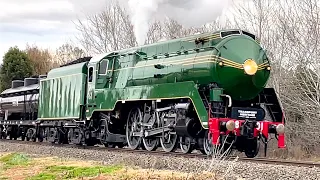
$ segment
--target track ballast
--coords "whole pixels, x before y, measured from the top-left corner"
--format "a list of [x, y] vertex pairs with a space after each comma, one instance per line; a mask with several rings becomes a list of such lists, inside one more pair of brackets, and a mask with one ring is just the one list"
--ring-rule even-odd
[[[39, 142], [25, 141], [17, 140], [1, 139], [0, 142], [4, 142], [13, 143], [33, 145], [46, 146], [50, 146], [66, 148], [83, 149], [93, 150], [98, 151], [102, 151], [123, 152], [128, 153], [147, 154], [157, 156], [165, 156], [180, 157], [187, 158], [210, 159], [214, 159], [212, 156], [203, 155], [203, 154], [196, 152], [187, 154], [180, 152], [168, 152], [156, 150], [157, 151], [150, 151], [139, 149], [141, 150], [134, 150], [127, 148], [116, 148], [96, 146], [83, 146], [71, 144], [59, 144], [47, 142]], [[246, 162], [259, 163], [266, 164], [285, 165], [290, 166], [313, 167], [319, 167], [320, 169], [320, 163], [318, 162], [306, 161], [297, 161], [281, 159], [262, 158], [260, 157], [250, 158], [234, 156], [227, 156], [229, 157], [217, 158], [216, 159], [217, 160], [234, 161], [236, 160]]]

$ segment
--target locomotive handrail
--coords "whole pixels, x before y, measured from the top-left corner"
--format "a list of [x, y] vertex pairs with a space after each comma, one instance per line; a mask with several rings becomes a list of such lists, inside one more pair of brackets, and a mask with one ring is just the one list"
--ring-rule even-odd
[[227, 97], [229, 101], [228, 106], [229, 107], [233, 106], [232, 105], [232, 99], [230, 95], [222, 94], [219, 96]]

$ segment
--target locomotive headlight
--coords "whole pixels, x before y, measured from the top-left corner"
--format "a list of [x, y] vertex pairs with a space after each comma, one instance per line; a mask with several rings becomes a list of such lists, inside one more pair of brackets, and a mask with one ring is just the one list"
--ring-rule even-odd
[[233, 120], [229, 120], [226, 124], [226, 126], [227, 130], [232, 131], [235, 129], [235, 122]]
[[244, 70], [246, 74], [250, 75], [254, 75], [257, 71], [258, 67], [257, 63], [253, 60], [251, 59], [249, 59], [245, 61], [243, 65]]
[[283, 124], [279, 124], [276, 126], [276, 130], [278, 134], [283, 134], [285, 130], [285, 128]]

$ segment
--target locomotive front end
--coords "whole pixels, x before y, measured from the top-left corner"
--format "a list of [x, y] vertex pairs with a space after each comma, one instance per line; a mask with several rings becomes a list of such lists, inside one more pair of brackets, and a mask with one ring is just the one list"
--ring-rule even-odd
[[227, 33], [224, 35], [222, 31], [220, 36], [224, 39], [216, 46], [217, 50], [217, 54], [215, 55], [217, 58], [217, 63], [216, 63], [213, 76], [216, 77], [215, 81], [219, 87], [223, 88], [225, 93], [231, 96], [235, 100], [248, 100], [252, 99], [258, 95], [264, 88], [269, 78], [271, 69], [269, 61], [265, 51], [263, 49], [252, 37], [244, 35], [238, 34], [240, 35]]
[[245, 153], [247, 157], [254, 157], [258, 154], [261, 141], [265, 145], [265, 152], [267, 146], [268, 140], [271, 134], [275, 135], [278, 140], [278, 148], [285, 148], [284, 135], [284, 117], [281, 105], [273, 88], [265, 88], [270, 75], [271, 67], [266, 53], [256, 40], [255, 36], [249, 33], [242, 31], [229, 31], [227, 32], [220, 32], [221, 42], [216, 46], [217, 54], [215, 55], [217, 60], [213, 76], [217, 78], [210, 89], [210, 104], [212, 112], [209, 113], [209, 131], [214, 145], [219, 145], [223, 144], [224, 149], [236, 149]]

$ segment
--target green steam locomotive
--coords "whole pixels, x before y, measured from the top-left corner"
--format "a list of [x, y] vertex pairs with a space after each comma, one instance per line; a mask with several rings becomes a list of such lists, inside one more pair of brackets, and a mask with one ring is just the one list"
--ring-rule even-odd
[[236, 149], [245, 153], [247, 157], [255, 157], [259, 151], [260, 142], [264, 142], [266, 151], [268, 137], [273, 134], [278, 138], [278, 148], [285, 148], [284, 133], [284, 114], [273, 88], [266, 88], [266, 84], [270, 75], [271, 67], [267, 55], [253, 34], [242, 30], [233, 29], [189, 36], [133, 48], [110, 52], [92, 57], [85, 57], [51, 70], [46, 76], [13, 81], [11, 88], [1, 92], [1, 138], [17, 139], [37, 141], [46, 140], [53, 143], [69, 143], [92, 146], [98, 144], [120, 148], [127, 146], [132, 149], [142, 148], [149, 151], [153, 151], [160, 147], [167, 152], [175, 151], [179, 147], [186, 154], [196, 149], [207, 155], [213, 154], [213, 145], [219, 145], [220, 150]]

